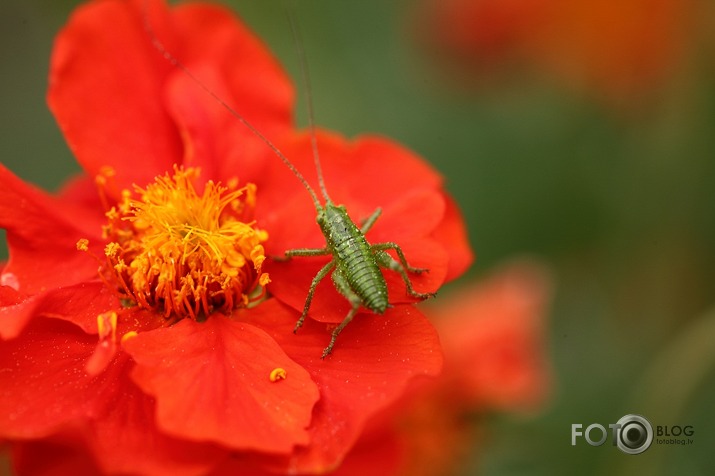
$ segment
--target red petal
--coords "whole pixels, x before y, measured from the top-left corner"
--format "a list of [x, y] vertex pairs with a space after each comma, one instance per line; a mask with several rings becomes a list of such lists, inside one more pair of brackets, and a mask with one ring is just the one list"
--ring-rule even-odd
[[[170, 63], [152, 43], [154, 37], [145, 30], [143, 0], [131, 2], [110, 1], [94, 3], [78, 9], [57, 38], [51, 65], [50, 105], [71, 148], [91, 177], [97, 175], [103, 166], [110, 166], [117, 172], [109, 192], [115, 194], [135, 183], [144, 185], [176, 163], [202, 166], [206, 178], [227, 178], [256, 173], [257, 161], [246, 160], [267, 147], [238, 120], [232, 116], [188, 74]], [[168, 11], [161, 1], [150, 3], [148, 22], [157, 39], [204, 85], [242, 114], [267, 137], [277, 136], [291, 126], [293, 91], [289, 80], [261, 42], [224, 8], [202, 5], [187, 5]]]
[[[316, 137], [327, 191], [334, 203], [359, 206], [363, 209], [355, 212], [369, 214], [379, 206], [385, 207], [394, 201], [402, 199], [405, 193], [412, 190], [426, 189], [439, 190], [443, 179], [428, 163], [411, 151], [386, 138], [366, 135], [351, 141], [336, 133], [325, 130], [316, 130]], [[313, 156], [311, 138], [307, 131], [283, 138], [279, 147], [316, 191], [320, 192]], [[298, 180], [276, 156], [271, 162], [271, 174], [258, 183], [272, 184], [264, 189], [280, 194], [284, 186], [297, 189], [302, 187]]]
[[[292, 125], [293, 88], [289, 78], [258, 38], [225, 8], [201, 4], [192, 4], [179, 7], [171, 13], [179, 37], [191, 39], [184, 43], [180, 59], [195, 77], [218, 97], [247, 120], [266, 137], [275, 138], [286, 132]], [[168, 86], [167, 103], [182, 131], [182, 136], [187, 142], [188, 155], [185, 159], [186, 165], [200, 165], [208, 177], [226, 179], [238, 176], [241, 180], [258, 175], [265, 164], [264, 154], [269, 147], [251, 132], [240, 120], [230, 114], [222, 104], [208, 93], [195, 81], [182, 71], [176, 69]]]
[[451, 281], [462, 275], [471, 265], [475, 258], [474, 253], [472, 249], [467, 235], [466, 224], [463, 219], [457, 204], [451, 197], [445, 194], [446, 209], [442, 222], [433, 230], [432, 237], [442, 245], [449, 255], [449, 265], [445, 281]]
[[[0, 308], [4, 307], [13, 306], [22, 303], [27, 297], [20, 293], [15, 289], [9, 286], [0, 286]], [[1, 324], [4, 321], [0, 321]], [[1, 332], [0, 336], [2, 336]]]
[[107, 374], [92, 379], [84, 371], [85, 362], [95, 347], [97, 336], [89, 336], [72, 324], [57, 319], [35, 319], [19, 338], [0, 342], [0, 391], [0, 436], [7, 438], [34, 438], [46, 436], [70, 422], [87, 417], [96, 411], [101, 401], [101, 387], [107, 384]]
[[295, 455], [286, 460], [274, 458], [264, 461], [266, 465], [275, 467], [284, 464], [296, 472], [323, 472], [336, 466], [355, 442], [370, 417], [396, 400], [403, 392], [407, 384], [417, 375], [436, 375], [441, 370], [442, 356], [437, 335], [431, 324], [412, 306], [396, 306], [381, 316], [371, 314], [359, 315], [340, 335], [333, 353], [325, 359], [319, 358], [331, 335], [324, 325], [308, 321], [295, 336], [291, 333], [297, 316], [273, 299], [259, 305], [260, 312], [244, 313], [250, 322], [267, 330], [294, 360], [308, 370], [320, 389], [321, 398], [314, 410], [314, 417], [309, 429], [311, 439], [309, 446], [299, 448]]
[[335, 471], [330, 476], [362, 476], [370, 474], [379, 475], [418, 474], [399, 472], [401, 460], [404, 456], [405, 449], [395, 433], [388, 430], [376, 437], [372, 433], [368, 433], [367, 437], [362, 437], [351, 450]]
[[[309, 436], [305, 430], [310, 421], [312, 408], [318, 398], [318, 391], [305, 370], [290, 359], [270, 336], [256, 327], [218, 316], [211, 316], [205, 323], [199, 323], [186, 319], [171, 327], [143, 333], [125, 343], [126, 348], [138, 364], [133, 374], [136, 382], [145, 391], [157, 398], [157, 422], [164, 432], [192, 440], [211, 440], [236, 449], [250, 449], [271, 452], [288, 452], [295, 445], [307, 442]], [[273, 382], [268, 378], [274, 368], [283, 368], [287, 373], [286, 379]]]
[[58, 197], [63, 203], [68, 203], [75, 204], [82, 207], [95, 216], [95, 221], [98, 226], [105, 225], [107, 221], [105, 205], [102, 202], [99, 194], [98, 187], [94, 179], [83, 174], [71, 178], [63, 184]]
[[390, 241], [399, 243], [403, 240], [409, 240], [419, 237], [428, 236], [442, 222], [445, 212], [445, 199], [442, 193], [428, 189], [407, 190], [403, 196], [384, 207], [381, 215], [367, 235], [372, 243]]
[[418, 155], [388, 138], [366, 135], [355, 140], [349, 164], [341, 164], [340, 168], [336, 167], [334, 175], [343, 175], [345, 170], [350, 170], [351, 182], [351, 195], [371, 209], [381, 206], [385, 206], [392, 201], [400, 200], [409, 189], [430, 189], [437, 190], [441, 188], [443, 180], [439, 173]]
[[101, 229], [95, 218], [84, 209], [73, 207], [67, 202], [60, 201], [23, 182], [0, 164], [0, 227], [6, 228], [10, 258], [0, 277], [0, 285], [8, 285], [26, 294], [33, 294], [48, 289], [97, 278], [97, 263], [87, 253], [76, 250], [76, 242], [81, 238], [88, 238], [94, 251], [102, 252], [99, 237]]
[[[11, 304], [0, 301], [0, 336], [4, 339], [12, 339], [18, 336], [29, 322], [35, 317], [49, 317], [69, 321], [79, 326], [85, 333], [97, 334], [97, 315], [114, 308], [118, 308], [119, 304], [115, 294], [109, 291], [102, 282], [91, 282], [55, 289], [26, 298], [17, 295], [9, 302], [18, 301]], [[10, 299], [8, 291], [5, 299]]]
[[[28, 474], [40, 474], [58, 467], [68, 471], [72, 468], [84, 468], [83, 475], [97, 464], [105, 474], [136, 474], [167, 475], [204, 473], [226, 457], [226, 451], [212, 445], [182, 441], [162, 434], [155, 425], [155, 400], [142, 393], [128, 376], [131, 364], [126, 355], [115, 360], [105, 373], [92, 379], [82, 369], [93, 348], [81, 334], [71, 332], [67, 324], [54, 321], [45, 321], [48, 326], [40, 331], [37, 325], [15, 343], [26, 339], [25, 344], [15, 349], [4, 347], [20, 370], [10, 372], [8, 386], [4, 380], [0, 400], [14, 401], [13, 411], [2, 413], [9, 415], [7, 421], [0, 420], [3, 436], [16, 437], [40, 437], [74, 423], [77, 430], [73, 434], [60, 433], [31, 444], [18, 446], [17, 468], [27, 468]], [[35, 358], [33, 350], [38, 345], [50, 350], [38, 360], [51, 359], [44, 366], [28, 365], [25, 361]], [[39, 467], [32, 457], [45, 450], [42, 457], [43, 465]], [[59, 349], [61, 354], [52, 353], [53, 348]], [[96, 468], [88, 474], [100, 472]], [[21, 357], [17, 350], [25, 351]]]
[[[397, 472], [403, 451], [395, 434], [381, 434], [379, 438], [362, 438], [350, 452], [335, 471], [328, 472], [332, 476], [364, 476], [370, 474], [383, 476], [401, 474]], [[215, 470], [211, 472], [209, 476], [234, 476], [239, 475], [262, 476], [274, 476], [281, 473], [262, 468], [255, 458], [238, 454], [234, 454]]]
[[21, 475], [46, 476], [89, 475], [98, 475], [100, 471], [89, 454], [75, 441], [71, 441], [74, 435], [62, 435], [42, 440], [36, 440], [14, 444], [12, 448], [12, 454], [14, 474]]
[[[386, 209], [414, 191], [423, 190], [440, 190], [442, 179], [436, 171], [415, 154], [386, 139], [368, 136], [352, 141], [329, 131], [319, 130], [317, 136], [321, 161], [327, 190], [334, 204], [345, 204], [352, 217], [366, 218], [378, 207]], [[266, 150], [266, 161], [270, 163], [268, 174], [256, 178], [260, 193], [257, 210], [257, 217], [269, 217], [282, 207], [293, 209], [295, 197], [310, 206], [310, 197], [298, 180], [279, 159]], [[282, 151], [308, 181], [316, 192], [320, 194], [314, 162], [310, 137], [306, 132], [283, 138], [279, 146]], [[307, 220], [302, 215], [297, 217], [310, 227], [314, 220]], [[291, 227], [292, 223], [284, 225]]]
[[108, 389], [102, 412], [95, 417], [86, 443], [91, 447], [100, 466], [106, 474], [143, 474], [155, 476], [163, 476], [204, 474], [227, 456], [227, 451], [212, 444], [191, 442], [174, 438], [163, 433], [157, 428], [155, 399], [141, 392], [129, 377], [130, 365], [127, 358], [119, 360], [126, 362], [123, 366], [121, 373], [117, 373], [111, 389]]
[[[48, 100], [51, 109], [69, 145], [79, 162], [91, 176], [97, 176], [103, 166], [111, 166], [116, 172], [114, 194], [134, 183], [147, 184], [157, 175], [169, 169], [181, 156], [181, 141], [161, 101], [161, 94], [164, 78], [172, 67], [154, 48], [143, 24], [140, 7], [144, 1], [109, 0], [87, 4], [78, 8], [56, 38], [51, 60]], [[151, 1], [150, 23], [158, 35], [167, 29], [167, 13], [163, 2]], [[163, 42], [174, 44], [162, 35]]]

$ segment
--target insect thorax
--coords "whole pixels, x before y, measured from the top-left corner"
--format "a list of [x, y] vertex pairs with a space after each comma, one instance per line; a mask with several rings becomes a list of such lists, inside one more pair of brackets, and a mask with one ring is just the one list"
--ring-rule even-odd
[[364, 241], [364, 237], [359, 229], [348, 215], [346, 209], [343, 205], [334, 205], [328, 202], [323, 209], [319, 211], [316, 220], [320, 227], [322, 232], [328, 243], [329, 248], [333, 250], [346, 240], [356, 238], [360, 241]]

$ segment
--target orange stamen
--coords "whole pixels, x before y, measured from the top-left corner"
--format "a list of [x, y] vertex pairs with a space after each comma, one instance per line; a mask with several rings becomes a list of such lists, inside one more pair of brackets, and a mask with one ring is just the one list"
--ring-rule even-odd
[[262, 244], [267, 238], [265, 231], [256, 229], [254, 221], [241, 221], [242, 216], [251, 211], [255, 202], [256, 187], [251, 183], [239, 189], [235, 180], [225, 187], [212, 181], [205, 182], [202, 194], [198, 192], [194, 184], [200, 173], [196, 168], [175, 168], [173, 176], [166, 175], [157, 177], [154, 182], [145, 188], [135, 187], [136, 199], [127, 191], [122, 192], [122, 200], [106, 213], [108, 224], [103, 231], [110, 242], [105, 248], [108, 269], [120, 294], [141, 306], [161, 313], [166, 317], [203, 319], [216, 310], [229, 313], [236, 307], [247, 305], [252, 295], [269, 281], [268, 275], [260, 270], [266, 255]]

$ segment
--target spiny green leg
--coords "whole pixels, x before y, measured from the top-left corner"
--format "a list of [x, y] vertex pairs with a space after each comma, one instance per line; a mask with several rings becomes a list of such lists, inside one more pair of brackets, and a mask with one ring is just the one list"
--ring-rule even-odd
[[382, 211], [379, 206], [369, 217], [362, 222], [361, 227], [361, 232], [364, 234], [368, 232], [380, 216]]
[[290, 260], [293, 256], [301, 257], [322, 256], [331, 254], [330, 251], [324, 248], [319, 249], [305, 248], [299, 248], [285, 251], [284, 256], [272, 257], [275, 261], [286, 261]]
[[336, 288], [351, 304], [352, 308], [338, 326], [332, 332], [330, 343], [324, 350], [321, 358], [325, 358], [331, 353], [336, 341], [337, 337], [340, 333], [351, 321], [358, 311], [362, 302], [360, 298], [351, 288], [347, 280], [343, 274], [339, 269], [336, 269], [331, 276]]
[[323, 266], [313, 279], [309, 288], [304, 307], [303, 311], [301, 315], [294, 328], [294, 332], [295, 334], [303, 324], [309, 310], [312, 300], [314, 294], [317, 286], [320, 282], [331, 270], [335, 266], [335, 261], [331, 260], [330, 262]]
[[380, 250], [386, 250], [391, 249], [395, 250], [403, 267], [408, 271], [414, 273], [418, 273], [428, 272], [429, 270], [425, 268], [416, 268], [409, 265], [400, 246], [393, 242], [385, 242], [371, 245], [371, 249], [375, 251]]
[[[405, 266], [401, 263], [395, 260], [385, 251], [377, 249], [374, 254], [377, 264], [382, 267], [390, 269], [399, 273], [406, 285], [408, 294], [419, 299], [424, 299], [435, 296], [435, 293], [422, 293], [415, 291], [407, 274]], [[373, 245], [373, 250], [376, 248]]]

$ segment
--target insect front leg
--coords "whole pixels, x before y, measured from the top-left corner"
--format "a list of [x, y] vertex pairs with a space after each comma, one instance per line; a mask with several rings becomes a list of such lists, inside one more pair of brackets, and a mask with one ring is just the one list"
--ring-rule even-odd
[[320, 282], [332, 269], [335, 265], [335, 261], [332, 260], [321, 268], [312, 281], [306, 298], [303, 311], [294, 328], [294, 332], [295, 334], [303, 324], [308, 312], [317, 286]]
[[[428, 270], [420, 268], [412, 268], [408, 266], [400, 249], [397, 246], [398, 255], [401, 258], [399, 262], [394, 259], [385, 251], [378, 247], [382, 245], [391, 245], [398, 246], [391, 243], [381, 243], [383, 244], [373, 245], [372, 247], [377, 264], [382, 267], [398, 272], [401, 276], [406, 286], [408, 294], [419, 299], [425, 299], [436, 296], [436, 293], [422, 293], [415, 291], [410, 280], [406, 270], [409, 270], [413, 272], [423, 272]], [[387, 248], [396, 249], [391, 246]]]
[[368, 232], [380, 216], [382, 211], [379, 206], [370, 216], [361, 223], [361, 232], [364, 234]]
[[343, 273], [337, 268], [332, 275], [332, 279], [338, 292], [344, 296], [351, 304], [352, 308], [340, 324], [332, 331], [331, 338], [329, 345], [324, 350], [321, 358], [324, 358], [331, 353], [336, 341], [337, 337], [340, 333], [351, 321], [358, 311], [362, 303], [361, 298], [353, 291]]
[[331, 252], [324, 248], [319, 249], [305, 248], [294, 249], [285, 251], [283, 256], [277, 256], [271, 257], [276, 261], [287, 261], [294, 257], [303, 257], [322, 256], [331, 254]]

